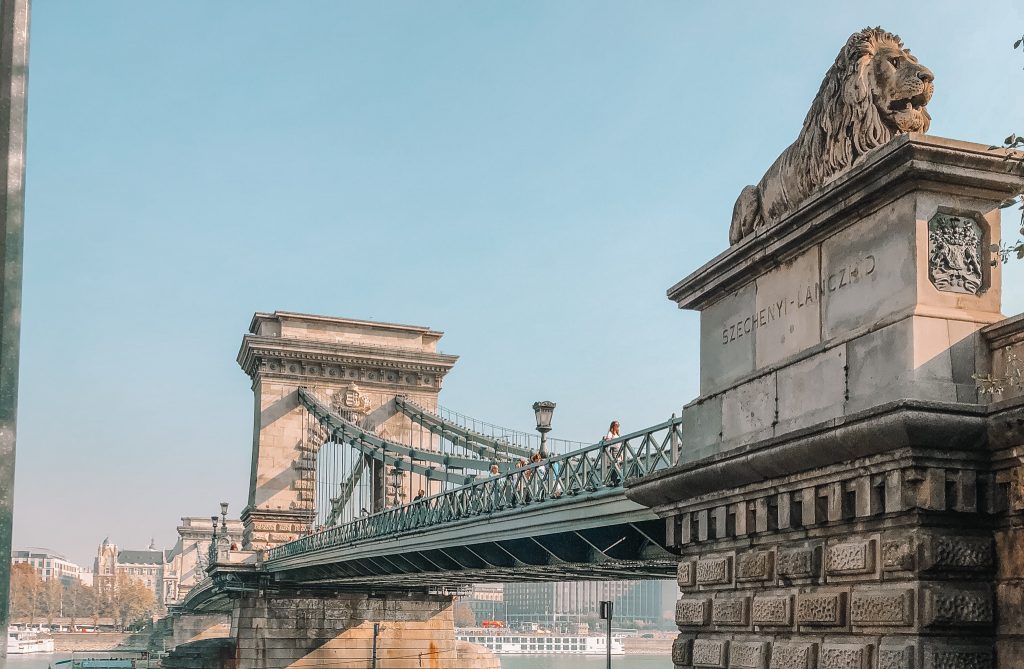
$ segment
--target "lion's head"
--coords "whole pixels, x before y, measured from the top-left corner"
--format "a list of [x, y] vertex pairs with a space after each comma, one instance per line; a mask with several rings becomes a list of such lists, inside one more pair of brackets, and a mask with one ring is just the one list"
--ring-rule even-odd
[[820, 184], [847, 167], [867, 151], [888, 141], [895, 135], [906, 132], [926, 132], [930, 124], [930, 117], [926, 108], [934, 89], [932, 72], [918, 61], [903, 44], [899, 37], [880, 28], [867, 28], [851, 35], [828, 72], [804, 122], [803, 136], [812, 146], [805, 146], [816, 182]]

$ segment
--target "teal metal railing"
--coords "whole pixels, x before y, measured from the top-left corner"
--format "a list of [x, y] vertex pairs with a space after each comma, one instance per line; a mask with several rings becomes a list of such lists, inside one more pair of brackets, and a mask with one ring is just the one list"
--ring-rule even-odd
[[395, 506], [309, 535], [271, 549], [267, 558], [272, 560], [435, 527], [468, 519], [548, 503], [557, 499], [581, 497], [603, 490], [621, 488], [626, 479], [642, 477], [677, 463], [681, 440], [681, 419], [674, 416], [666, 422], [609, 441], [605, 441], [498, 475], [476, 481], [400, 506]]

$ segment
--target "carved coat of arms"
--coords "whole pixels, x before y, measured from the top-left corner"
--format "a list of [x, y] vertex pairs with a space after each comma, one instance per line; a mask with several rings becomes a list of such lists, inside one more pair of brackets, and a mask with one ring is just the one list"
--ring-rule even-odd
[[962, 293], [975, 295], [980, 292], [983, 284], [983, 270], [982, 231], [977, 222], [969, 218], [942, 214], [938, 214], [929, 221], [929, 277], [934, 286], [941, 291]]
[[332, 407], [336, 412], [344, 414], [362, 416], [369, 412], [370, 406], [370, 401], [368, 397], [362, 394], [358, 386], [354, 383], [349, 383], [347, 386], [335, 392], [331, 397], [331, 403]]

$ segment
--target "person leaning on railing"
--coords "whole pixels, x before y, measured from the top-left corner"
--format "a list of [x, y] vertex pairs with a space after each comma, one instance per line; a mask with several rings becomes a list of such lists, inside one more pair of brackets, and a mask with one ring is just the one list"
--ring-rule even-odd
[[539, 452], [532, 453], [530, 464], [533, 471], [531, 476], [536, 476], [537, 481], [534, 485], [537, 491], [538, 501], [543, 501], [545, 494], [545, 488], [547, 468]]
[[[622, 457], [621, 444], [614, 443], [608, 445], [605, 450], [608, 456], [609, 468], [610, 468], [609, 479], [612, 486], [619, 486], [621, 479], [619, 472], [622, 461]], [[620, 426], [618, 420], [613, 420], [610, 424], [609, 429], [602, 441], [605, 443], [614, 441], [620, 438]]]

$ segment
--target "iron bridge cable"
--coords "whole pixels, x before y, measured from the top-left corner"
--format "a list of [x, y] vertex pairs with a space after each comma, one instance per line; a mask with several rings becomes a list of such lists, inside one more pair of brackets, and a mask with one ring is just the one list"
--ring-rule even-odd
[[[364, 429], [325, 407], [320, 400], [303, 388], [299, 388], [299, 401], [318, 422], [325, 427], [333, 439], [337, 436], [339, 441], [351, 441], [353, 446], [360, 449], [367, 455], [375, 459], [380, 451], [389, 451], [399, 455], [432, 462], [448, 467], [453, 466], [474, 471], [488, 471], [491, 461], [456, 457], [445, 453], [440, 454], [429, 451], [414, 451], [392, 441], [373, 435]], [[440, 479], [460, 483], [471, 480], [473, 476], [463, 476], [453, 475], [446, 477], [433, 468], [413, 466], [412, 470], [433, 480]], [[385, 456], [387, 464], [394, 464], [395, 458]]]
[[510, 445], [506, 440], [496, 439], [476, 432], [444, 418], [428, 410], [405, 397], [399, 396], [396, 400], [396, 405], [402, 413], [432, 433], [439, 430], [443, 436], [447, 432], [451, 436], [447, 437], [453, 444], [476, 453], [481, 456], [486, 456], [498, 458], [504, 453], [507, 459], [509, 454], [527, 458], [531, 451]]

